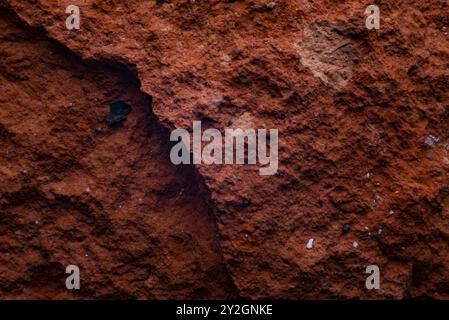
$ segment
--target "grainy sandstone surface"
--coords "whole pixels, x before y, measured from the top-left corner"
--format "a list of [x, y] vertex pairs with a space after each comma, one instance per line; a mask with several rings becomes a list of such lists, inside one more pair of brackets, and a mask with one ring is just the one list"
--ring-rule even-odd
[[[449, 30], [449, 3], [445, 0], [375, 1], [381, 10], [381, 29], [366, 30], [364, 11], [369, 2], [320, 0], [263, 1], [171, 0], [157, 5], [155, 1], [81, 0], [2, 0], [0, 6], [0, 294], [2, 298], [252, 298], [312, 299], [317, 298], [449, 298]], [[204, 126], [222, 129], [226, 127], [275, 128], [279, 130], [279, 172], [273, 176], [260, 176], [256, 165], [209, 165], [175, 166], [169, 161], [170, 129], [191, 127], [193, 120], [201, 120]], [[111, 128], [105, 123], [110, 102], [123, 99], [133, 107], [125, 122]], [[65, 265], [80, 265], [83, 289], [72, 292], [65, 290]], [[378, 264], [382, 274], [381, 290], [365, 290], [365, 267]], [[81, 30], [67, 30], [65, 7], [71, 3], [81, 8]], [[315, 239], [312, 250], [305, 247], [310, 238]], [[341, 232], [346, 223], [350, 232]]]

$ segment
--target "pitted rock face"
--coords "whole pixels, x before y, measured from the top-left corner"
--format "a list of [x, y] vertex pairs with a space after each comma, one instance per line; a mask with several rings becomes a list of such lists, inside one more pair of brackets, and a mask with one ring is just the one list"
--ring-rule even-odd
[[[2, 6], [28, 34], [4, 34], [4, 39], [14, 39], [17, 52], [29, 52], [24, 43], [31, 38], [44, 35], [66, 55], [81, 63], [121, 65], [136, 82], [132, 90], [122, 82], [112, 83], [101, 69], [94, 77], [88, 69], [71, 74], [74, 67], [61, 57], [60, 81], [68, 91], [80, 87], [69, 80], [92, 77], [91, 95], [99, 95], [96, 106], [106, 111], [111, 99], [125, 99], [114, 92], [134, 92], [142, 107], [152, 97], [151, 120], [133, 109], [123, 127], [101, 143], [85, 133], [99, 125], [94, 118], [71, 126], [84, 114], [67, 107], [72, 98], [62, 95], [60, 104], [51, 101], [62, 92], [55, 84], [43, 101], [27, 100], [44, 118], [15, 114], [22, 121], [12, 124], [12, 114], [2, 109], [0, 120], [1, 138], [11, 150], [18, 147], [13, 138], [31, 126], [45, 142], [57, 131], [77, 156], [72, 158], [57, 148], [50, 153], [37, 137], [21, 144], [19, 149], [41, 161], [51, 157], [53, 170], [33, 172], [35, 187], [30, 189], [19, 173], [26, 164], [19, 153], [2, 154], [2, 203], [12, 219], [3, 231], [3, 260], [24, 261], [19, 273], [7, 272], [0, 288], [5, 296], [55, 297], [64, 290], [38, 282], [30, 284], [33, 268], [46, 275], [48, 256], [55, 271], [68, 261], [66, 252], [54, 251], [67, 240], [59, 231], [60, 225], [73, 230], [69, 240], [79, 239], [76, 248], [87, 245], [93, 253], [109, 261], [108, 270], [115, 268], [100, 296], [164, 297], [325, 298], [449, 298], [449, 269], [447, 233], [449, 140], [447, 132], [449, 75], [448, 70], [447, 1], [382, 1], [380, 30], [366, 31], [363, 5], [358, 1], [335, 2], [321, 1], [277, 1], [273, 8], [265, 1], [166, 1], [161, 5], [153, 1], [85, 1], [81, 2], [81, 30], [66, 30], [64, 3], [40, 0], [28, 5], [22, 1], [5, 0]], [[194, 165], [187, 172], [169, 165], [168, 132], [154, 135], [149, 145], [144, 132], [149, 120], [160, 129], [191, 128], [193, 120], [203, 120], [219, 130], [236, 125], [279, 129], [279, 169], [277, 175], [260, 177], [257, 166], [221, 165]], [[5, 97], [13, 97], [26, 78], [33, 79], [35, 91], [47, 89], [38, 76], [55, 67], [50, 60], [33, 69], [32, 59], [14, 60], [5, 45], [1, 54], [8, 57], [0, 72], [8, 83]], [[91, 297], [104, 279], [93, 269], [102, 267], [102, 258], [86, 266], [90, 279], [83, 297]], [[366, 266], [379, 265], [382, 276], [381, 290], [365, 290]], [[37, 229], [24, 222], [31, 209], [33, 219], [44, 213], [51, 239], [36, 238]], [[53, 207], [71, 211], [63, 218], [51, 214]], [[34, 45], [51, 56], [51, 48], [39, 42]], [[22, 237], [12, 238], [11, 231], [22, 228]], [[32, 238], [35, 251], [30, 251], [24, 239]], [[149, 194], [152, 200], [139, 205], [139, 198]], [[439, 139], [431, 146], [426, 143], [428, 135]], [[60, 128], [46, 129], [51, 118]], [[34, 200], [27, 206], [20, 202], [32, 195]], [[106, 170], [109, 163], [117, 163], [117, 170]], [[347, 223], [351, 226], [349, 233], [341, 233]], [[85, 221], [82, 227], [75, 223], [74, 218]], [[312, 248], [307, 248], [308, 239], [314, 239]], [[108, 246], [112, 239], [119, 247]], [[49, 109], [38, 109], [43, 102]], [[89, 186], [89, 197], [82, 192]], [[117, 249], [125, 252], [116, 258]], [[86, 95], [83, 89], [75, 97]], [[15, 110], [13, 102], [6, 110]]]

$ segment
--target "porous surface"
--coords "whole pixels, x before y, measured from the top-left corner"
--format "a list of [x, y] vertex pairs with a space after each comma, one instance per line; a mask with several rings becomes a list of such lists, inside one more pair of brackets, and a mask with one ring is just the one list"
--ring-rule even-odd
[[[38, 1], [4, 0], [0, 2], [0, 83], [2, 89], [0, 115], [0, 294], [6, 298], [274, 298], [294, 299], [332, 298], [449, 298], [449, 136], [448, 132], [449, 104], [449, 5], [446, 0], [376, 1], [382, 13], [380, 30], [366, 30], [364, 12], [369, 3], [331, 0], [263, 1], [171, 0], [158, 5], [155, 1], [82, 0]], [[219, 130], [229, 127], [279, 129], [279, 170], [275, 176], [260, 176], [258, 165], [172, 165], [169, 158], [169, 131], [175, 128], [190, 128], [194, 119]], [[118, 126], [108, 127], [106, 121], [110, 103], [121, 99], [133, 106], [130, 114]], [[80, 265], [82, 289], [74, 291], [65, 290], [65, 265]], [[71, 3], [81, 8], [81, 30], [67, 30], [65, 7]], [[381, 289], [366, 290], [366, 266], [378, 265], [381, 272]], [[313, 248], [305, 247], [313, 237]]]

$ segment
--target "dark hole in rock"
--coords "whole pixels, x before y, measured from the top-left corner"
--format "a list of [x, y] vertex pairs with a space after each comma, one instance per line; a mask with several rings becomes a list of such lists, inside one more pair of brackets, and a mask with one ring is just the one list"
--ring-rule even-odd
[[342, 231], [343, 234], [345, 234], [349, 233], [350, 229], [350, 225], [348, 224], [344, 224]]
[[107, 122], [109, 126], [119, 123], [125, 120], [132, 109], [130, 105], [123, 101], [119, 100], [114, 102], [110, 104], [110, 109], [109, 113], [107, 117]]

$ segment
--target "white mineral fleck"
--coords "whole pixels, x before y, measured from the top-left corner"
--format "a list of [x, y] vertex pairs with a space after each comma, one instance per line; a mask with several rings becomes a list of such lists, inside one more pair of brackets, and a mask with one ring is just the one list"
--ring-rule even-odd
[[439, 138], [432, 135], [428, 135], [425, 139], [424, 143], [427, 145], [431, 147], [435, 146], [439, 141], [440, 140]]
[[307, 244], [306, 247], [308, 249], [312, 249], [313, 247], [313, 243], [314, 239], [312, 238], [310, 239], [309, 239]]

